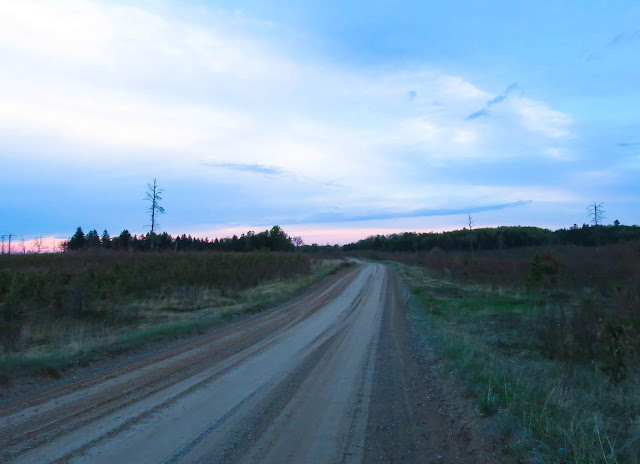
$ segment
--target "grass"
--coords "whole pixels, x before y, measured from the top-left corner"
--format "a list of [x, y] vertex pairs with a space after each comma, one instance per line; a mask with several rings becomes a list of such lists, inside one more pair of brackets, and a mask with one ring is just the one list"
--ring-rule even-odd
[[490, 285], [463, 283], [444, 278], [437, 278], [425, 268], [397, 265], [410, 291], [410, 311], [419, 329], [440, 361], [440, 375], [461, 385], [476, 402], [478, 415], [495, 416], [500, 422], [505, 440], [514, 455], [525, 462], [582, 463], [638, 463], [640, 454], [640, 371], [635, 364], [623, 379], [615, 381], [597, 365], [577, 362], [573, 357], [549, 356], [549, 334], [547, 330], [549, 312], [566, 311], [568, 315], [577, 308], [576, 295], [570, 295], [562, 305], [536, 293]]
[[192, 286], [177, 286], [158, 293], [153, 292], [144, 296], [137, 295], [103, 302], [94, 311], [109, 317], [52, 318], [33, 311], [28, 319], [22, 322], [19, 350], [6, 352], [0, 358], [0, 379], [7, 381], [16, 376], [41, 373], [56, 376], [60, 370], [76, 365], [85, 365], [94, 361], [156, 343], [203, 332], [230, 319], [256, 313], [290, 299], [345, 264], [342, 260], [312, 260], [308, 272], [285, 278], [279, 278], [238, 290], [222, 290], [214, 287]]

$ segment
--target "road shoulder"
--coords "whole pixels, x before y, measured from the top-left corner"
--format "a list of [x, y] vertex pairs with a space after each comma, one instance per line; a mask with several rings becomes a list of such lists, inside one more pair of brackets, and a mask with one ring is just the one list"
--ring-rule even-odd
[[390, 280], [387, 291], [379, 344], [375, 357], [375, 367], [365, 444], [364, 462], [407, 463], [455, 462], [460, 463], [511, 462], [510, 457], [504, 454], [495, 422], [479, 415], [469, 400], [451, 384], [436, 374], [437, 361], [430, 352], [425, 341], [409, 318], [402, 289], [395, 269], [389, 265], [387, 275]]

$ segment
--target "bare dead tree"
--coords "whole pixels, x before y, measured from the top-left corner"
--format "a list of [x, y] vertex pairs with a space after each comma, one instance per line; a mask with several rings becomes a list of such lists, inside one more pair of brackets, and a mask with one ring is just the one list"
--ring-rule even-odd
[[68, 243], [68, 241], [62, 240], [58, 242], [57, 245], [54, 245], [54, 249], [56, 249], [59, 253], [63, 253], [67, 251]]
[[600, 228], [605, 218], [605, 210], [602, 202], [598, 203], [594, 202], [587, 206], [587, 213], [590, 220], [594, 227], [593, 232], [595, 244], [596, 246], [600, 246], [601, 239], [600, 235]]
[[296, 236], [291, 238], [296, 247], [299, 247], [303, 245], [304, 243], [302, 237], [298, 236]]
[[15, 237], [15, 235], [10, 233], [9, 235], [8, 233], [8, 253], [10, 256], [11, 252], [11, 243], [12, 237]]
[[150, 232], [154, 235], [155, 230], [158, 225], [156, 221], [156, 214], [164, 214], [165, 212], [164, 208], [160, 206], [160, 202], [162, 199], [161, 195], [163, 192], [163, 190], [159, 188], [156, 178], [154, 178], [152, 183], [147, 184], [148, 188], [145, 199], [151, 203], [148, 209], [151, 219]]
[[587, 208], [588, 217], [590, 218], [590, 222], [595, 226], [602, 225], [605, 218], [605, 214], [606, 212], [604, 208], [604, 203], [600, 202], [601, 203], [593, 202]]
[[22, 234], [20, 237], [20, 243], [22, 248], [23, 254], [26, 254], [26, 248], [25, 244], [24, 237]]
[[472, 253], [473, 251], [473, 232], [472, 232], [475, 222], [471, 214], [469, 212], [467, 222], [469, 229], [469, 249]]
[[39, 254], [43, 251], [46, 251], [46, 247], [44, 244], [44, 238], [43, 240], [42, 234], [34, 239], [33, 245], [32, 247], [32, 251]]

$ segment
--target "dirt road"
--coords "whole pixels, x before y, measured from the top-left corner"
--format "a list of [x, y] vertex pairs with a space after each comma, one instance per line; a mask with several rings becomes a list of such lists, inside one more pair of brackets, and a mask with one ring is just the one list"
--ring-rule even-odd
[[0, 462], [26, 463], [75, 462], [106, 463], [140, 463], [245, 462], [250, 463], [495, 462], [484, 446], [472, 446], [463, 419], [444, 412], [444, 400], [412, 347], [396, 273], [380, 264], [360, 264], [316, 285], [303, 296], [277, 308], [119, 366], [75, 381], [63, 381], [45, 390], [21, 396], [0, 404]]

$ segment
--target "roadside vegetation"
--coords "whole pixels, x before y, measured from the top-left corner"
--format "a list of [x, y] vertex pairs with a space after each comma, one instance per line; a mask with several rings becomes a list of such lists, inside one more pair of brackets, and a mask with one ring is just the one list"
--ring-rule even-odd
[[138, 347], [147, 343], [197, 332], [238, 315], [260, 311], [292, 297], [342, 265], [342, 261], [322, 259], [299, 253], [254, 252], [246, 253], [174, 253], [84, 252], [0, 256], [0, 341], [2, 345], [0, 372], [5, 382], [13, 375], [29, 372], [57, 374], [58, 370], [78, 363], [85, 364], [98, 358]]
[[594, 463], [640, 463], [640, 241], [598, 247], [554, 246], [487, 251], [446, 251], [436, 248], [427, 253], [370, 253], [369, 257], [396, 261], [410, 292], [411, 313], [427, 342], [440, 361], [440, 374], [463, 387], [476, 402], [478, 415], [496, 417], [508, 449], [523, 462]]

